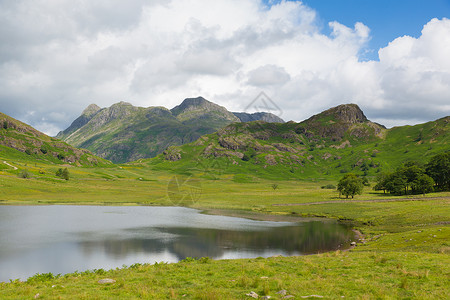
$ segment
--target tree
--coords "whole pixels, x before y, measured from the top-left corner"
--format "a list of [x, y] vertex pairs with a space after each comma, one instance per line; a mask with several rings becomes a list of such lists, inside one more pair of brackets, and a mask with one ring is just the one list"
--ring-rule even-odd
[[363, 189], [363, 183], [361, 179], [359, 178], [354, 174], [349, 173], [344, 176], [339, 182], [337, 188], [340, 193], [344, 195], [345, 195], [347, 199], [350, 195], [353, 199], [355, 194], [361, 194]]
[[386, 190], [390, 192], [392, 194], [400, 195], [404, 193], [406, 194], [407, 192], [407, 180], [405, 176], [400, 172], [394, 172], [388, 176], [386, 183]]
[[430, 159], [429, 163], [426, 166], [426, 173], [434, 180], [436, 184], [438, 189], [443, 190], [450, 190], [450, 152], [447, 152], [436, 155]]
[[421, 175], [417, 177], [417, 178], [413, 183], [413, 190], [424, 194], [425, 196], [425, 193], [433, 191], [433, 188], [435, 184], [434, 180], [429, 176], [425, 174], [421, 174]]
[[377, 182], [373, 189], [378, 191], [379, 190], [383, 190], [384, 193], [386, 193], [388, 182], [388, 180], [390, 176], [390, 174], [386, 173], [379, 173], [378, 175], [377, 173], [376, 182]]
[[67, 168], [62, 169], [61, 167], [56, 173], [56, 177], [57, 176], [61, 178], [67, 180], [69, 180], [69, 172]]
[[397, 172], [400, 176], [401, 174], [405, 180], [406, 184], [405, 183], [406, 187], [405, 194], [407, 194], [408, 188], [411, 188], [413, 194], [416, 193], [415, 186], [413, 183], [422, 175], [425, 173], [425, 169], [417, 162], [406, 162], [402, 167], [398, 168], [396, 174]]

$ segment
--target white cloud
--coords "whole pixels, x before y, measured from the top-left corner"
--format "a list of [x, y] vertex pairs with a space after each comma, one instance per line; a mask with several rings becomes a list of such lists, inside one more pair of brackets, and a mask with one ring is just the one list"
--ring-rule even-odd
[[250, 85], [267, 87], [267, 86], [284, 84], [290, 80], [290, 75], [286, 72], [284, 68], [273, 65], [266, 65], [258, 68], [249, 72], [248, 77], [248, 82]]
[[95, 103], [105, 107], [122, 100], [143, 106], [161, 105], [170, 108], [180, 103], [184, 98], [201, 95], [234, 111], [242, 110], [262, 91], [269, 95], [283, 111], [283, 118], [299, 121], [334, 105], [351, 102], [360, 104], [368, 117], [390, 126], [425, 121], [449, 114], [450, 83], [450, 19], [432, 20], [425, 25], [419, 38], [405, 36], [397, 38], [379, 52], [380, 61], [363, 61], [359, 60], [370, 39], [370, 29], [359, 21], [352, 29], [336, 21], [328, 23], [332, 34], [326, 35], [318, 29], [315, 11], [299, 2], [282, 1], [269, 7], [258, 0], [239, 0], [105, 1], [78, 0], [74, 1], [0, 1], [0, 105], [2, 111], [52, 134], [68, 126], [88, 104]]

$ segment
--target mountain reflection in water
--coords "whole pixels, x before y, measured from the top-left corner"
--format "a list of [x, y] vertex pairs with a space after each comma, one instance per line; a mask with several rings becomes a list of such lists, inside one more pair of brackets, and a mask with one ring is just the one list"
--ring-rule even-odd
[[179, 207], [118, 207], [96, 206], [56, 206], [0, 206], [0, 282], [18, 278], [24, 279], [37, 273], [47, 273], [62, 274], [91, 269], [110, 269], [137, 263], [176, 262], [187, 257], [208, 257], [218, 259], [268, 257], [275, 255], [298, 255], [316, 253], [337, 249], [354, 235], [348, 228], [333, 222], [304, 222], [300, 223], [257, 221], [240, 218], [202, 214], [197, 210]]
[[[263, 230], [244, 231], [240, 230], [227, 230], [203, 228], [187, 228], [179, 227], [157, 228], [142, 228], [126, 229], [134, 234], [139, 234], [140, 238], [123, 239], [108, 239], [93, 241], [81, 241], [80, 245], [85, 253], [102, 250], [107, 254], [118, 259], [125, 257], [133, 253], [159, 253], [167, 251], [176, 256], [179, 261], [187, 257], [200, 257], [221, 258], [229, 251], [236, 251], [261, 254], [268, 250], [272, 252], [287, 255], [314, 254], [338, 249], [344, 243], [349, 241], [352, 237], [352, 232], [343, 226], [327, 222], [312, 221], [280, 227], [273, 227]], [[156, 231], [167, 237], [160, 239], [151, 238]]]

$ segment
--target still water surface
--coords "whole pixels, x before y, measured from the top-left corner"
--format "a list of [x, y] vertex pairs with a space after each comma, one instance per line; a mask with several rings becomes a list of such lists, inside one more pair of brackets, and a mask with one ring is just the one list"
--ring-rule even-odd
[[127, 207], [89, 206], [0, 206], [0, 282], [19, 278], [23, 280], [37, 273], [47, 273], [62, 274], [91, 269], [109, 269], [137, 263], [175, 262], [188, 257], [207, 257], [219, 259], [266, 257], [277, 255], [299, 255], [333, 250], [352, 237], [351, 231], [340, 225], [333, 223], [312, 222], [298, 223], [257, 221], [232, 217], [205, 215], [196, 210], [178, 207]]

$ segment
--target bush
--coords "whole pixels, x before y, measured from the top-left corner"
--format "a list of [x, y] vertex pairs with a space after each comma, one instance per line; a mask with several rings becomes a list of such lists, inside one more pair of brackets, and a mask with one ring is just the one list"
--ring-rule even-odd
[[62, 169], [61, 167], [56, 173], [56, 176], [66, 180], [69, 180], [69, 172], [67, 168]]
[[321, 186], [321, 189], [336, 189], [336, 186], [332, 184], [328, 184], [324, 186]]
[[28, 172], [28, 170], [24, 169], [20, 171], [18, 175], [19, 179], [20, 178], [28, 179], [31, 178], [31, 173]]

